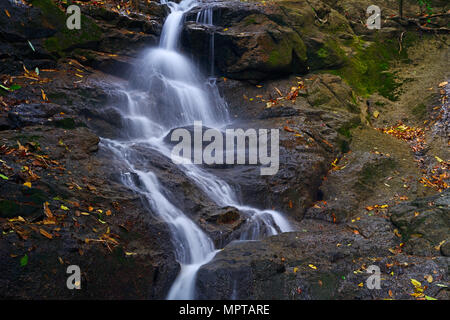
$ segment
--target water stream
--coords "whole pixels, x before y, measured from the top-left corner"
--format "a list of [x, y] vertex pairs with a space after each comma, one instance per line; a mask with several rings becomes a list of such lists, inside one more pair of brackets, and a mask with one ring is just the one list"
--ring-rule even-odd
[[[167, 4], [171, 11], [164, 24], [159, 47], [150, 49], [144, 53], [140, 62], [135, 69], [127, 87], [120, 91], [127, 98], [125, 103], [116, 107], [125, 124], [125, 138], [113, 140], [102, 138], [102, 143], [111, 150], [125, 164], [127, 171], [122, 174], [123, 183], [131, 189], [140, 194], [147, 200], [152, 210], [169, 225], [177, 260], [181, 264], [181, 269], [168, 294], [167, 299], [194, 299], [196, 276], [201, 266], [212, 260], [217, 251], [208, 235], [178, 207], [171, 203], [167, 196], [170, 192], [153, 172], [144, 170], [139, 165], [134, 147], [141, 145], [153, 149], [169, 158], [171, 149], [164, 142], [164, 137], [174, 128], [190, 125], [195, 121], [201, 121], [206, 126], [213, 128], [223, 128], [230, 123], [226, 104], [219, 94], [214, 82], [203, 77], [186, 57], [179, 53], [179, 40], [185, 13], [194, 8], [198, 4], [193, 0], [184, 0], [179, 3], [163, 1], [161, 3]], [[248, 219], [240, 235], [241, 240], [258, 240], [265, 236], [290, 231], [291, 227], [281, 213], [271, 210], [260, 210], [241, 204], [235, 192], [229, 184], [199, 166], [183, 164], [180, 168], [209, 198], [220, 206], [234, 206]], [[197, 20], [201, 23], [212, 24], [212, 9], [200, 12]], [[139, 186], [131, 175], [139, 177]]]

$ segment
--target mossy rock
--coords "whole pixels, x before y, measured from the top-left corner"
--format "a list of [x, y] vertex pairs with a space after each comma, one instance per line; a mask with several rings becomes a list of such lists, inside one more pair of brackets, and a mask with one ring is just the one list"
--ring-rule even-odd
[[59, 57], [63, 57], [66, 56], [68, 50], [78, 47], [88, 46], [90, 44], [98, 42], [101, 38], [102, 32], [101, 30], [92, 19], [82, 14], [81, 17], [81, 30], [69, 30], [66, 25], [66, 21], [68, 17], [52, 0], [30, 0], [30, 3], [41, 10], [45, 21], [54, 28], [57, 32], [55, 35], [44, 40], [44, 48], [51, 53]]
[[404, 38], [403, 45], [403, 49], [399, 54], [398, 42], [394, 40], [385, 38], [381, 36], [375, 37], [375, 41], [370, 43], [364, 41], [356, 37], [346, 43], [353, 51], [353, 55], [345, 57], [345, 63], [342, 67], [329, 72], [340, 76], [361, 96], [367, 97], [376, 92], [385, 97], [393, 101], [398, 99], [396, 91], [401, 84], [398, 82], [395, 74], [389, 71], [392, 62], [396, 60], [407, 60], [407, 49], [417, 38], [411, 34], [407, 34]]

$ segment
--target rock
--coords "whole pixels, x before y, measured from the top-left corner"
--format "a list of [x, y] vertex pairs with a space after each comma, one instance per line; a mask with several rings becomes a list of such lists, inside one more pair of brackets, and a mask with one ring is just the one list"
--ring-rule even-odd
[[308, 209], [306, 216], [309, 218], [322, 219], [331, 222], [340, 222], [345, 221], [356, 215], [360, 207], [360, 203], [376, 191], [376, 188], [383, 176], [388, 176], [395, 167], [395, 163], [393, 159], [384, 155], [380, 155], [364, 152], [355, 151], [345, 157], [346, 166], [342, 168], [337, 167], [328, 174], [326, 179], [320, 188], [323, 204]]
[[[77, 297], [87, 299], [101, 296], [132, 299], [141, 298], [164, 299], [179, 270], [179, 266], [175, 260], [169, 230], [148, 208], [144, 208], [141, 199], [124, 187], [117, 175], [120, 165], [104, 147], [98, 151], [99, 138], [85, 127], [68, 130], [40, 125], [24, 127], [21, 131], [5, 130], [0, 132], [0, 145], [17, 148], [17, 140], [32, 153], [43, 156], [48, 166], [34, 162], [35, 157], [23, 157], [14, 152], [5, 155], [4, 149], [0, 150], [2, 159], [10, 168], [7, 172], [1, 171], [9, 176], [8, 180], [0, 179], [0, 224], [7, 232], [1, 235], [0, 256], [4, 272], [0, 275], [1, 297], [57, 299]], [[66, 288], [67, 264], [79, 265], [82, 271], [82, 289], [74, 293]], [[59, 232], [52, 229], [57, 226], [37, 224], [35, 230], [30, 228], [31, 224], [42, 221], [45, 217], [42, 205], [46, 202], [58, 220]], [[84, 239], [98, 239], [105, 230], [117, 236], [118, 246], [111, 244], [109, 248], [101, 243]], [[26, 164], [39, 179], [31, 181], [31, 188], [23, 185], [24, 181], [30, 179], [29, 174], [21, 169]], [[6, 219], [19, 217], [26, 219], [26, 223], [17, 222], [12, 230]], [[79, 211], [89, 212], [88, 206], [103, 210], [103, 216], [94, 210], [88, 215], [80, 215]], [[45, 228], [52, 236], [51, 240], [39, 233], [39, 228]], [[27, 253], [29, 262], [22, 268], [19, 261]], [[52, 278], [51, 282], [39, 281], [47, 276]], [[110, 215], [104, 214], [107, 210], [111, 211]], [[98, 219], [103, 219], [101, 224]]]
[[405, 245], [404, 250], [408, 253], [423, 256], [435, 256], [440, 247], [442, 255], [448, 255], [447, 247], [442, 248], [442, 245], [449, 242], [450, 238], [449, 228], [450, 214], [450, 192], [445, 191], [441, 194], [425, 198], [417, 199], [411, 202], [403, 203], [391, 208], [391, 222], [398, 227], [402, 235]]
[[[259, 241], [241, 242], [232, 242], [218, 253], [212, 261], [201, 268], [198, 275], [197, 290], [199, 299], [326, 299], [385, 299], [390, 289], [396, 299], [413, 299], [409, 294], [413, 291], [410, 278], [419, 279], [425, 274], [433, 274], [433, 277], [442, 277], [442, 281], [448, 277], [446, 262], [441, 260], [437, 261], [400, 254], [394, 256], [385, 248], [399, 243], [394, 237], [389, 239], [377, 237], [385, 232], [382, 228], [376, 233], [365, 237], [353, 234], [338, 225], [328, 224], [319, 224], [306, 220], [299, 227], [307, 229], [303, 232], [295, 232], [282, 234]], [[366, 287], [366, 281], [369, 276], [366, 270], [371, 265], [379, 266], [381, 273], [381, 290], [371, 290]], [[441, 290], [436, 286], [428, 286], [424, 293], [435, 298]], [[391, 229], [389, 222], [384, 219], [376, 218], [379, 224]], [[367, 225], [374, 224], [373, 217], [367, 217]], [[394, 275], [388, 275], [393, 271]]]
[[20, 127], [36, 125], [52, 125], [64, 127], [67, 129], [71, 129], [75, 127], [75, 121], [70, 116], [70, 109], [64, 107], [53, 103], [36, 103], [34, 104], [22, 104], [13, 106], [8, 114], [9, 120], [13, 123], [15, 127]]

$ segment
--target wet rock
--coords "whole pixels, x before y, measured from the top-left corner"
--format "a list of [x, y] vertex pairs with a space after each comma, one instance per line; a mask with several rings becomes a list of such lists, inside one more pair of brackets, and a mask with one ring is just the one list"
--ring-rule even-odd
[[[215, 61], [209, 61], [217, 66], [220, 73], [234, 79], [258, 79], [271, 78], [294, 72], [303, 72], [307, 69], [305, 65], [306, 57], [306, 49], [300, 36], [293, 30], [287, 26], [269, 19], [257, 5], [232, 1], [227, 3], [213, 4], [213, 10], [219, 10], [220, 19], [217, 23], [218, 28], [214, 27], [203, 26], [196, 23], [187, 23], [184, 32], [183, 45], [192, 52], [200, 53], [200, 57], [209, 57], [209, 50], [210, 36], [214, 32], [214, 46], [222, 50], [215, 50]], [[225, 22], [226, 26], [222, 26], [220, 22]]]
[[9, 119], [15, 127], [20, 127], [36, 125], [53, 125], [65, 127], [67, 129], [75, 127], [75, 121], [69, 116], [71, 110], [62, 106], [50, 103], [38, 103], [36, 104], [22, 104], [13, 106], [11, 111], [7, 114]]

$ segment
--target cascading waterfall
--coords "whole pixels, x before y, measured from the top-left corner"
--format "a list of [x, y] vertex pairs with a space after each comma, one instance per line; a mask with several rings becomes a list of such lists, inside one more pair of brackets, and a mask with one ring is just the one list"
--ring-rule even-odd
[[[151, 148], [170, 158], [170, 147], [163, 142], [166, 135], [174, 128], [190, 125], [195, 121], [201, 121], [210, 128], [222, 128], [229, 123], [227, 108], [214, 83], [203, 78], [187, 59], [177, 52], [179, 38], [183, 24], [184, 14], [193, 8], [197, 3], [193, 0], [184, 0], [179, 3], [161, 1], [168, 5], [171, 11], [164, 24], [159, 47], [147, 51], [129, 82], [129, 88], [123, 89], [122, 93], [126, 98], [126, 104], [116, 107], [122, 118], [125, 129], [126, 138], [114, 140], [102, 139], [102, 143], [110, 149], [126, 165], [128, 172], [123, 174], [123, 183], [131, 189], [142, 195], [154, 212], [167, 223], [170, 229], [177, 259], [181, 266], [181, 270], [169, 292], [167, 299], [195, 299], [195, 283], [198, 270], [212, 259], [216, 253], [212, 240], [190, 219], [180, 209], [170, 202], [167, 196], [171, 191], [165, 189], [153, 172], [143, 170], [139, 165], [134, 147], [141, 145]], [[179, 166], [193, 182], [197, 185], [215, 202], [220, 206], [234, 206], [248, 218], [240, 236], [242, 240], [257, 240], [264, 236], [290, 231], [291, 227], [285, 218], [278, 212], [271, 210], [260, 210], [241, 204], [231, 186], [201, 167], [183, 164]], [[212, 24], [212, 10], [199, 16], [199, 20]], [[139, 177], [138, 185], [132, 175]]]
[[[208, 26], [213, 26], [213, 11], [212, 7], [208, 7], [198, 12], [196, 20], [197, 23], [202, 24]], [[212, 32], [210, 36], [210, 76], [213, 77], [214, 75], [214, 59], [215, 55], [214, 50], [214, 32]]]

